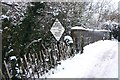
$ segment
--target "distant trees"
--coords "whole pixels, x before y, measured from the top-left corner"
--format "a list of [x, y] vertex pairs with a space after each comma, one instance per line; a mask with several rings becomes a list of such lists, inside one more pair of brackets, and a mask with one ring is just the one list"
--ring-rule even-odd
[[90, 28], [96, 28], [101, 29], [102, 26], [101, 25], [102, 23], [110, 20], [112, 23], [112, 21], [116, 21], [116, 23], [119, 19], [119, 17], [118, 19], [119, 15], [117, 7], [111, 4], [116, 4], [114, 2], [106, 0], [102, 0], [100, 1], [90, 2], [88, 6], [86, 6], [86, 12], [85, 10], [83, 16], [85, 17], [84, 21], [86, 22], [86, 26]]

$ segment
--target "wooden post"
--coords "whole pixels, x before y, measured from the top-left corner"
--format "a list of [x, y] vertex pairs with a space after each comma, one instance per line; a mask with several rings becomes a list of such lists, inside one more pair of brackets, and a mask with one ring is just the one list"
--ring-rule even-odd
[[[36, 54], [32, 54], [33, 58], [34, 61], [36, 62], [34, 63], [35, 66], [33, 71], [33, 76], [34, 76], [34, 78], [36, 77], [34, 76], [35, 72], [37, 72], [37, 61], [36, 61], [36, 57], [35, 56], [36, 56]], [[38, 73], [37, 74], [38, 74]], [[39, 76], [39, 75], [38, 75]]]
[[[21, 64], [22, 64], [22, 68], [24, 71], [25, 73], [25, 69], [24, 64], [22, 58], [20, 58]], [[25, 76], [27, 77], [26, 73]]]
[[[34, 61], [34, 65], [35, 65], [35, 67], [34, 68], [32, 67], [32, 75], [33, 75], [33, 77], [35, 78], [34, 74], [35, 74], [35, 68], [36, 68], [36, 60], [35, 60], [35, 54], [32, 54], [32, 61]], [[33, 66], [31, 65], [31, 66]]]
[[28, 73], [29, 73], [31, 78], [32, 78], [31, 73], [30, 73], [27, 61], [26, 55], [24, 55], [25, 61], [27, 68]]
[[66, 45], [64, 43], [63, 47], [62, 51], [63, 49], [64, 60], [66, 60], [66, 52], [65, 51]]
[[49, 66], [49, 70], [51, 66], [52, 68], [52, 56], [51, 58], [52, 53], [48, 51], [49, 59], [49, 63], [50, 61]]
[[60, 48], [60, 52], [61, 60], [65, 59], [63, 57], [62, 47], [62, 44], [60, 42], [59, 46]]
[[[21, 79], [24, 80], [23, 76], [22, 78], [22, 73], [20, 73]], [[22, 70], [21, 66], [19, 66], [19, 70]]]
[[9, 78], [11, 80], [11, 76], [7, 67], [6, 61], [4, 59], [4, 64]]
[[65, 60], [65, 48], [62, 42], [62, 50], [63, 56], [63, 60]]
[[41, 64], [43, 64], [43, 60], [42, 51], [39, 51], [39, 55], [40, 61], [40, 67], [41, 65], [40, 69], [41, 72], [40, 73], [42, 76], [42, 70], [41, 69], [43, 69], [43, 65]]
[[[1, 69], [0, 68], [0, 73], [3, 79], [4, 80], [6, 80], [4, 75], [3, 74]], [[2, 79], [1, 78], [1, 80], [2, 80]]]
[[35, 52], [37, 60], [37, 64], [38, 64], [39, 60], [37, 52], [36, 54]]
[[68, 48], [65, 44], [64, 47], [64, 51], [66, 60], [68, 57], [67, 48]]
[[43, 70], [43, 74], [46, 68], [45, 60], [45, 56], [43, 50], [41, 51], [42, 53], [41, 52], [43, 63], [42, 61]]
[[46, 60], [47, 58], [48, 60], [48, 55], [47, 50], [43, 44], [42, 45], [45, 51], [45, 57], [46, 55], [45, 59], [46, 69], [47, 70], [49, 68], [48, 63]]
[[32, 61], [32, 59], [30, 53], [29, 54], [29, 59], [31, 63]]
[[39, 51], [39, 56], [40, 62], [43, 62], [42, 58], [41, 51]]
[[[40, 63], [38, 56], [38, 54], [36, 52], [37, 63], [36, 67], [39, 68], [37, 67], [42, 65], [39, 65], [39, 61]], [[40, 78], [38, 70], [37, 72], [38, 78]], [[40, 68], [39, 70], [41, 71]]]
[[48, 60], [47, 62], [46, 60], [47, 70], [50, 68], [50, 61], [51, 63], [49, 56], [50, 56], [48, 52], [48, 49], [45, 48], [46, 53], [46, 57]]
[[51, 44], [51, 49], [49, 53], [50, 55], [51, 67], [51, 68], [54, 67], [54, 56], [53, 58], [54, 54], [54, 50], [53, 52], [54, 48], [53, 50], [53, 44]]

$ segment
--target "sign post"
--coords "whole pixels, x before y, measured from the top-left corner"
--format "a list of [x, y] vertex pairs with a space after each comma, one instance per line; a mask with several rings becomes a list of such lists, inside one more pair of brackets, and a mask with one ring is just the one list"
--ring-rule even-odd
[[59, 41], [61, 37], [65, 30], [64, 28], [58, 19], [56, 19], [51, 29], [50, 30], [53, 35], [56, 39], [58, 41]]

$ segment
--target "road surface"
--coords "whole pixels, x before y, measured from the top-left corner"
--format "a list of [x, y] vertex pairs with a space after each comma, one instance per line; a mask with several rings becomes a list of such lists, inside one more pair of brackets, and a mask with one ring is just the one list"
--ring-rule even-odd
[[44, 76], [44, 77], [51, 78], [118, 78], [118, 42], [116, 41], [110, 41], [108, 40], [102, 41], [103, 40], [96, 42], [92, 44], [88, 45], [84, 47], [84, 52], [83, 54], [79, 54], [75, 55], [76, 56], [72, 58], [65, 61], [63, 61], [62, 60], [61, 65], [58, 66], [55, 70], [51, 70], [50, 72], [45, 75]]

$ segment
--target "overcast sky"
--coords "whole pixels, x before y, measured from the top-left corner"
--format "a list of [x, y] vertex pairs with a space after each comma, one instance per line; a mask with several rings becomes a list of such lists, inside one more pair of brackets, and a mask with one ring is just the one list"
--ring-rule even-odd
[[118, 3], [120, 0], [111, 0], [111, 3], [115, 8], [116, 9], [119, 7], [117, 6], [120, 5], [120, 2], [119, 4]]
[[[112, 10], [114, 10], [118, 9], [118, 2], [120, 2], [120, 0], [93, 0], [93, 3], [94, 2], [100, 2], [104, 1], [110, 4], [106, 4], [108, 5], [111, 5], [112, 6]], [[89, 0], [91, 1], [92, 1], [92, 0]], [[111, 3], [109, 3], [109, 2], [110, 2]], [[120, 4], [119, 3], [119, 5], [120, 5]]]

